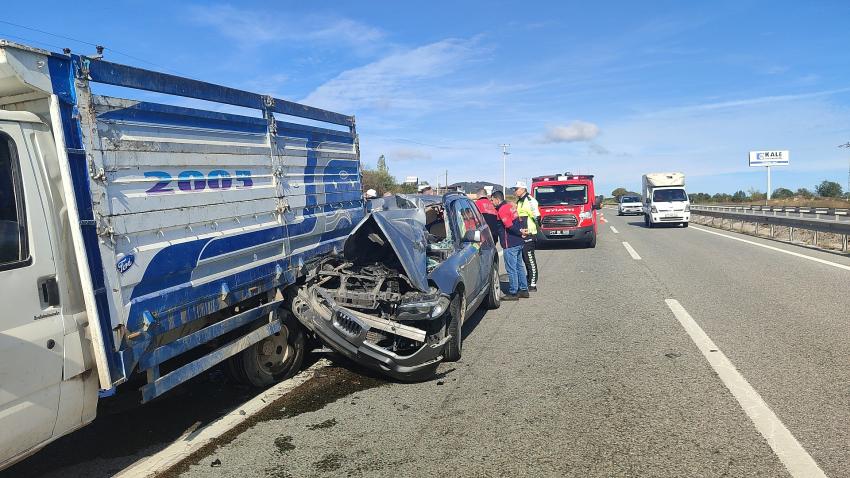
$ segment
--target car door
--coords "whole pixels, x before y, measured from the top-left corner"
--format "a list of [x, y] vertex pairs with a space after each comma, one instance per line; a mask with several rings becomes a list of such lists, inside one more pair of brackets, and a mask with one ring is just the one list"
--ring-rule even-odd
[[465, 198], [457, 198], [451, 205], [453, 228], [456, 232], [456, 244], [458, 251], [459, 272], [465, 288], [465, 305], [469, 308], [480, 289], [480, 256], [479, 251], [480, 243], [463, 240], [465, 233], [469, 230], [475, 230], [474, 222], [470, 220], [473, 211], [469, 208], [475, 209], [471, 202]]
[[489, 286], [490, 276], [493, 267], [494, 259], [496, 252], [495, 244], [493, 237], [485, 220], [473, 203], [471, 211], [475, 221], [478, 230], [481, 231], [481, 241], [479, 245], [480, 281], [480, 288], [485, 289]]
[[5, 308], [0, 315], [0, 462], [51, 438], [57, 417], [63, 361], [62, 345], [63, 327], [59, 307], [55, 265], [34, 165], [24, 141], [24, 132], [20, 123], [0, 120], [0, 300]]

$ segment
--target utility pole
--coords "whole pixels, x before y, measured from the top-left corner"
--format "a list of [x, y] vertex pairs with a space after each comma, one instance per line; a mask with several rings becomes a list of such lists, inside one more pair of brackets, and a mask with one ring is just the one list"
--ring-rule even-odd
[[449, 186], [448, 179], [448, 171], [446, 168], [445, 175], [445, 180], [446, 192], [448, 192], [448, 184]]
[[507, 197], [506, 186], [507, 182], [506, 177], [506, 168], [507, 156], [512, 153], [507, 152], [510, 145], [509, 143], [500, 145], [502, 149], [503, 163], [503, 194]]
[[[850, 162], [848, 165], [848, 176], [847, 185], [848, 201], [850, 201]], [[840, 148], [850, 148], [850, 142], [848, 142], [837, 146]]]

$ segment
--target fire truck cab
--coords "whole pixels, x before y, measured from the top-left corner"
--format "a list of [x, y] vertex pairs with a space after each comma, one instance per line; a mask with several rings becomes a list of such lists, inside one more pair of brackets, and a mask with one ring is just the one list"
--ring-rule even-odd
[[538, 202], [541, 215], [540, 225], [537, 236], [538, 243], [545, 244], [564, 242], [579, 242], [590, 248], [595, 247], [598, 230], [597, 225], [597, 210], [601, 209], [602, 196], [596, 196], [592, 175], [574, 174], [568, 172], [561, 174], [554, 174], [532, 178], [531, 194]]

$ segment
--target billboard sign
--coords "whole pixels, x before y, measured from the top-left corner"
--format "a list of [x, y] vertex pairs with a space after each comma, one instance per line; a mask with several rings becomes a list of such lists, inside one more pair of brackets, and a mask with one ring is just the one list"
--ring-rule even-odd
[[782, 166], [789, 165], [789, 151], [785, 150], [786, 151], [753, 151], [749, 152], [749, 167], [774, 166]]

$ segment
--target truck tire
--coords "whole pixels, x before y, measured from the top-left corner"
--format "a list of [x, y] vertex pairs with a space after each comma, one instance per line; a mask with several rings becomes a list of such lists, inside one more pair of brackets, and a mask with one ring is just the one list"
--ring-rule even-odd
[[687, 228], [689, 224], [688, 222], [683, 222], [682, 225], [683, 228]]
[[462, 290], [458, 290], [455, 294], [450, 305], [449, 309], [446, 313], [446, 333], [452, 336], [444, 347], [444, 361], [450, 362], [459, 361], [462, 355], [462, 317], [464, 309], [464, 294]]
[[291, 313], [280, 311], [282, 326], [279, 332], [249, 347], [229, 360], [227, 370], [230, 376], [246, 384], [256, 387], [265, 387], [277, 382], [291, 377], [299, 371], [305, 355], [305, 335], [302, 327]]
[[597, 235], [595, 232], [591, 232], [591, 238], [587, 240], [586, 245], [587, 248], [594, 248], [596, 247], [597, 239]]
[[486, 300], [486, 307], [491, 310], [498, 309], [501, 304], [501, 286], [498, 266], [498, 262], [495, 262], [492, 269], [491, 273], [489, 289]]

